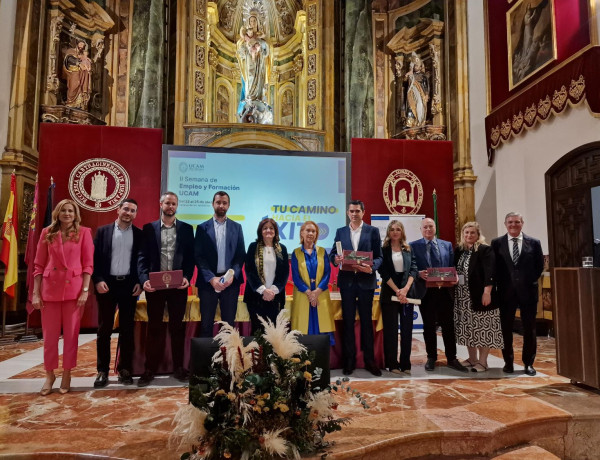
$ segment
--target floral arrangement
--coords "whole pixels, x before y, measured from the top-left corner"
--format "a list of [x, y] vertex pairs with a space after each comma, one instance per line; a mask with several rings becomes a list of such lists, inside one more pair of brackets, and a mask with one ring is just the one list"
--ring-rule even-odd
[[215, 338], [220, 343], [220, 351], [213, 357], [210, 377], [202, 379], [190, 387], [189, 404], [181, 407], [174, 419], [175, 426], [170, 442], [179, 441], [179, 446], [192, 445], [191, 451], [183, 454], [180, 459], [203, 460], [229, 458], [243, 460], [271, 459], [284, 457], [298, 459], [301, 455], [319, 452], [329, 445], [323, 440], [326, 434], [339, 430], [350, 421], [346, 418], [336, 418], [334, 412], [337, 407], [335, 395], [343, 393], [356, 397], [364, 408], [369, 408], [363, 397], [347, 385], [347, 378], [321, 389], [312, 385], [320, 377], [322, 370], [318, 368], [312, 373], [307, 370], [311, 363], [311, 357], [304, 346], [298, 342], [299, 331], [289, 331], [288, 311], [284, 310], [277, 317], [276, 324], [261, 319], [266, 332], [245, 346], [238, 331], [226, 323], [221, 323], [221, 330]]

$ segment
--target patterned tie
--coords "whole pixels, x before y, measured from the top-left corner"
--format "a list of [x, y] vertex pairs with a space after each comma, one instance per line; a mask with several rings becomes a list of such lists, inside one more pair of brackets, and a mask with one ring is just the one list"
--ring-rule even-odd
[[436, 245], [433, 241], [429, 241], [430, 249], [430, 254], [431, 266], [434, 267], [440, 267], [441, 265], [439, 250]]
[[516, 266], [519, 256], [519, 251], [518, 242], [518, 238], [514, 237], [515, 238], [512, 238], [513, 243], [512, 252], [512, 256], [513, 264], [515, 264]]

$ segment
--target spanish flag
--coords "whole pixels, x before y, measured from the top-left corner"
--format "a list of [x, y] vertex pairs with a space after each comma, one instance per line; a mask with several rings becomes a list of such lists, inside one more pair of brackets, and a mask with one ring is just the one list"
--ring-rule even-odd
[[2, 228], [2, 250], [0, 253], [0, 259], [6, 266], [4, 282], [4, 291], [11, 297], [15, 298], [15, 286], [17, 282], [18, 266], [18, 239], [17, 235], [18, 223], [18, 216], [16, 192], [16, 178], [14, 172], [11, 175], [11, 190], [7, 208]]

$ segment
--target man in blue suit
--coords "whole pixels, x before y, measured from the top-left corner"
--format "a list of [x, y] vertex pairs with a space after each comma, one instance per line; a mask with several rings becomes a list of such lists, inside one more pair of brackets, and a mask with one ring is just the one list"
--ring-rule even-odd
[[376, 271], [382, 263], [381, 239], [378, 229], [363, 222], [364, 210], [364, 203], [358, 199], [349, 202], [347, 213], [350, 220], [350, 225], [337, 229], [334, 245], [329, 258], [336, 267], [343, 261], [343, 255], [337, 252], [337, 241], [341, 242], [342, 249], [347, 250], [373, 252], [373, 266], [357, 265], [354, 271], [340, 270], [337, 281], [339, 286], [342, 300], [342, 311], [344, 327], [343, 344], [344, 365], [343, 370], [344, 375], [350, 375], [356, 367], [356, 350], [354, 328], [357, 306], [359, 314], [361, 329], [361, 347], [364, 355], [365, 369], [377, 376], [381, 376], [382, 372], [376, 364], [374, 356], [374, 336], [372, 318], [372, 308], [374, 293], [377, 286]]
[[448, 366], [463, 373], [469, 370], [459, 362], [456, 357], [457, 350], [454, 327], [452, 287], [444, 288], [426, 288], [427, 268], [438, 267], [451, 267], [455, 264], [452, 243], [435, 238], [436, 232], [436, 226], [434, 220], [430, 218], [423, 218], [421, 225], [421, 231], [423, 238], [409, 243], [415, 257], [420, 276], [416, 281], [418, 290], [426, 293], [421, 302], [420, 309], [423, 321], [423, 337], [426, 345], [427, 359], [425, 366], [425, 371], [434, 371], [437, 358], [437, 344], [436, 323], [442, 327], [442, 334]]
[[[222, 320], [233, 326], [236, 314], [238, 298], [241, 284], [243, 279], [242, 270], [245, 258], [245, 248], [242, 228], [240, 224], [226, 217], [230, 204], [230, 197], [225, 191], [217, 191], [213, 198], [214, 217], [197, 226], [195, 241], [195, 258], [198, 269], [197, 283], [201, 314], [200, 337], [212, 337], [215, 313], [218, 302], [220, 306]], [[221, 282], [222, 278], [229, 269], [233, 270], [234, 276], [227, 281]]]
[[[164, 308], [167, 307], [169, 316], [169, 329], [174, 373], [174, 377], [181, 381], [187, 381], [188, 375], [183, 363], [185, 335], [185, 324], [183, 320], [187, 303], [189, 282], [193, 275], [194, 268], [193, 249], [194, 239], [192, 226], [175, 218], [178, 202], [178, 196], [172, 192], [165, 192], [160, 198], [161, 219], [144, 225], [143, 230], [143, 241], [138, 261], [139, 280], [146, 292], [148, 323], [146, 338], [146, 354], [145, 371], [138, 381], [138, 386], [148, 386], [153, 379], [164, 351], [166, 332], [163, 325]], [[149, 272], [183, 270], [183, 284], [176, 288], [157, 290], [150, 284]]]

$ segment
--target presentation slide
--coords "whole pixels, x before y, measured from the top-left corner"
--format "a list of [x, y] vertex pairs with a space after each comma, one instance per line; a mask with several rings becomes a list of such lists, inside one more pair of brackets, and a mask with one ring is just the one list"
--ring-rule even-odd
[[348, 153], [331, 153], [264, 151], [245, 149], [211, 149], [200, 147], [163, 146], [163, 166], [162, 189], [176, 192], [179, 197], [178, 218], [195, 226], [213, 217], [212, 199], [215, 192], [222, 190], [227, 192], [231, 199], [228, 217], [240, 223], [243, 227], [246, 246], [256, 240], [258, 223], [265, 217], [271, 217], [278, 223], [281, 241], [290, 251], [299, 246], [299, 233], [302, 223], [308, 220], [316, 222], [320, 228], [319, 244], [329, 251], [333, 244], [336, 229], [346, 224], [346, 203], [348, 187], [350, 157]]

